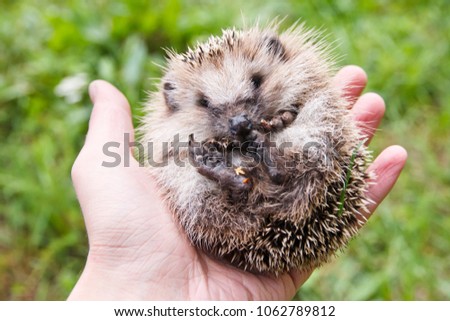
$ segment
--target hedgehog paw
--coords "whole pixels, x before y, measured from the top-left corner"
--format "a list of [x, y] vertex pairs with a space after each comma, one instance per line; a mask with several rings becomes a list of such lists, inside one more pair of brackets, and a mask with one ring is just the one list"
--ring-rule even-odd
[[263, 119], [261, 121], [261, 126], [265, 132], [276, 132], [281, 130], [285, 128], [291, 124], [296, 118], [297, 117], [297, 113], [292, 111], [282, 111], [269, 120]]
[[203, 143], [195, 142], [193, 135], [190, 135], [189, 140], [189, 158], [192, 164], [197, 170], [203, 176], [218, 183], [222, 189], [228, 190], [232, 199], [235, 201], [242, 199], [242, 197], [248, 193], [252, 187], [252, 181], [247, 175], [250, 171], [242, 167], [233, 167], [227, 163], [225, 152], [222, 148], [221, 143], [214, 140], [207, 141]]

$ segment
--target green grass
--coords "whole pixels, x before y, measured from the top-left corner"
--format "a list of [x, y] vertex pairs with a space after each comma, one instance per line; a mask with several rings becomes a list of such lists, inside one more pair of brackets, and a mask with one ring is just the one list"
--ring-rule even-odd
[[[401, 144], [409, 151], [409, 161], [396, 187], [361, 233], [338, 258], [315, 273], [299, 292], [297, 299], [332, 299], [441, 300], [450, 298], [450, 98], [450, 6], [446, 0], [430, 1], [265, 1], [249, 0], [241, 2], [187, 1], [65, 1], [40, 0], [36, 2], [3, 0], [0, 12], [0, 230], [0, 299], [65, 299], [79, 276], [87, 253], [87, 242], [82, 217], [70, 180], [70, 168], [83, 142], [91, 107], [86, 94], [87, 81], [100, 78], [113, 82], [127, 95], [137, 115], [147, 90], [152, 89], [153, 78], [161, 75], [158, 65], [164, 63], [162, 46], [180, 50], [228, 26], [242, 25], [241, 13], [250, 21], [259, 16], [262, 21], [285, 15], [284, 27], [300, 18], [309, 26], [325, 29], [330, 42], [335, 40], [342, 65], [351, 63], [361, 65], [369, 75], [368, 91], [376, 91], [385, 98], [387, 105], [386, 117], [372, 145], [375, 155], [390, 144]], [[57, 95], [54, 90], [63, 79], [76, 75], [87, 78], [79, 87], [80, 98]]]

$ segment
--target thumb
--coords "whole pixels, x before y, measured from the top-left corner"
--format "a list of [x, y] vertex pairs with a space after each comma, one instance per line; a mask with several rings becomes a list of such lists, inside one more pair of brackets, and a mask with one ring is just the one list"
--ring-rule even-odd
[[130, 141], [134, 141], [134, 131], [129, 103], [123, 94], [116, 88], [108, 82], [101, 80], [96, 80], [91, 83], [89, 87], [89, 94], [94, 105], [89, 123], [89, 128], [85, 143], [87, 147], [92, 146], [100, 146], [108, 141], [123, 142], [124, 134], [129, 134]]
[[[105, 155], [104, 148], [108, 143], [112, 143], [116, 146], [123, 147], [127, 138], [130, 142], [134, 142], [134, 132], [129, 103], [123, 94], [116, 88], [108, 82], [101, 80], [96, 80], [91, 83], [89, 87], [89, 94], [94, 105], [89, 122], [89, 127], [85, 143], [76, 160], [72, 168], [72, 177], [76, 190], [79, 190], [78, 186], [85, 182], [91, 184], [92, 176], [97, 176], [101, 173], [105, 173], [105, 176], [111, 176], [111, 171], [106, 172], [108, 168], [102, 167], [102, 162], [108, 159]], [[132, 156], [129, 149], [116, 147], [115, 151], [123, 161], [124, 157], [124, 153], [128, 153], [127, 157], [134, 166], [136, 161]]]

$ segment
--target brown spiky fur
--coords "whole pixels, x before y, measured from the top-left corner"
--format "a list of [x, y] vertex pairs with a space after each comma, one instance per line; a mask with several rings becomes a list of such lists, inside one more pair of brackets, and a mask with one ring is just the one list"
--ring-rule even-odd
[[[364, 196], [367, 187], [365, 169], [369, 154], [361, 143], [362, 138], [349, 113], [350, 102], [332, 85], [333, 63], [323, 43], [318, 41], [315, 33], [300, 26], [295, 26], [278, 35], [276, 23], [264, 28], [256, 26], [242, 31], [224, 30], [222, 37], [214, 37], [184, 54], [169, 52], [168, 65], [157, 92], [153, 93], [147, 105], [147, 113], [140, 128], [141, 142], [145, 145], [151, 142], [148, 159], [160, 163], [167, 159], [167, 164], [149, 166], [150, 173], [155, 177], [171, 210], [193, 244], [207, 253], [248, 271], [278, 274], [294, 269], [307, 270], [325, 262], [357, 233], [357, 227], [364, 219], [361, 213], [367, 201]], [[186, 144], [176, 149], [177, 141], [186, 142], [191, 134], [200, 142], [227, 137], [229, 118], [245, 111], [254, 120], [268, 119], [287, 108], [295, 108], [296, 119], [284, 128], [270, 133], [272, 139], [276, 144], [291, 143], [277, 158], [276, 162], [290, 162], [283, 182], [276, 184], [269, 179], [264, 168], [257, 166], [252, 178], [252, 188], [241, 199], [230, 197], [227, 187], [200, 173], [190, 160]], [[257, 89], [251, 80], [255, 74], [262, 79]]]

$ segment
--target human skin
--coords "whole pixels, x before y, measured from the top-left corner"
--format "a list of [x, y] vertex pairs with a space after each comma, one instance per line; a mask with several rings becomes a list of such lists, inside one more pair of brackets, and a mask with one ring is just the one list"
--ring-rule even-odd
[[[155, 182], [145, 169], [133, 158], [131, 150], [117, 149], [123, 161], [126, 152], [130, 160], [130, 166], [104, 167], [105, 156], [102, 148], [106, 142], [122, 142], [127, 132], [134, 141], [134, 132], [130, 108], [126, 98], [117, 89], [107, 82], [99, 80], [90, 84], [89, 93], [94, 106], [85, 143], [72, 168], [72, 179], [84, 218], [89, 241], [89, 252], [84, 270], [68, 300], [290, 300], [312, 272], [293, 271], [277, 277], [253, 274], [214, 260], [192, 246], [177, 224], [160, 196]], [[361, 94], [367, 82], [366, 74], [360, 67], [348, 66], [340, 70], [334, 78], [334, 85], [342, 89], [344, 94], [354, 103], [351, 111], [353, 116], [361, 125], [361, 129], [369, 143], [384, 114], [385, 106], [383, 99], [375, 93]], [[366, 196], [373, 201], [364, 215], [369, 218], [394, 185], [407, 159], [407, 152], [401, 146], [390, 146], [379, 155], [368, 169], [376, 174]]]

